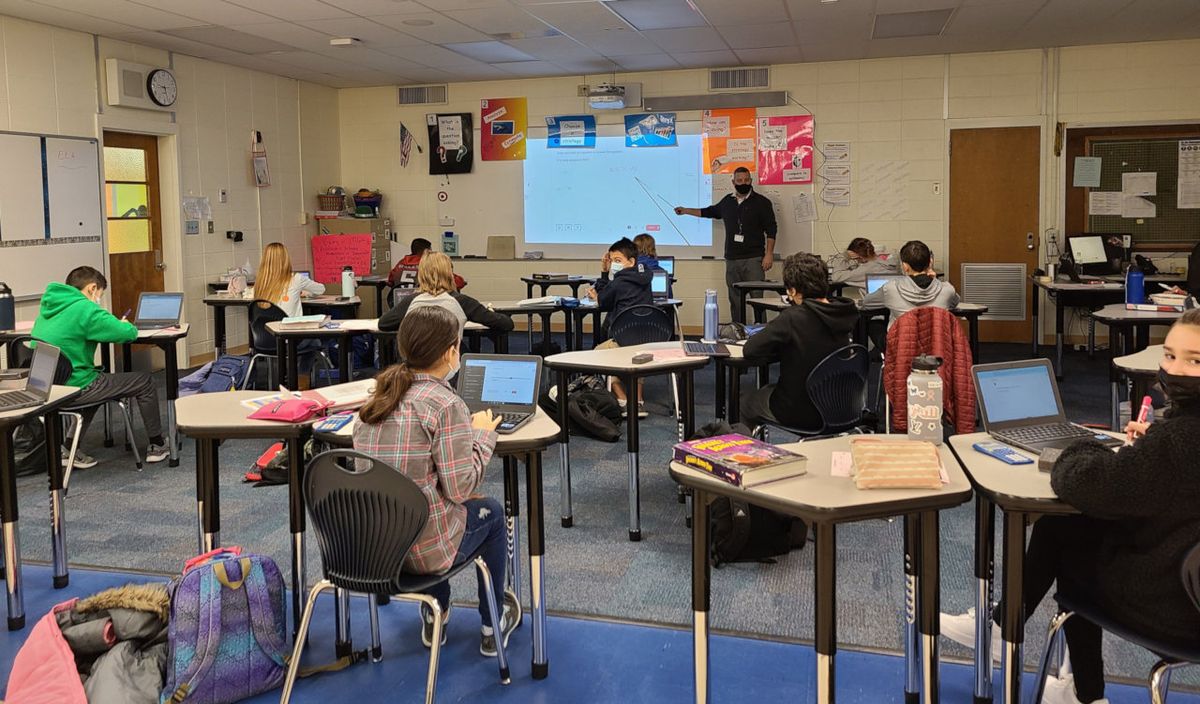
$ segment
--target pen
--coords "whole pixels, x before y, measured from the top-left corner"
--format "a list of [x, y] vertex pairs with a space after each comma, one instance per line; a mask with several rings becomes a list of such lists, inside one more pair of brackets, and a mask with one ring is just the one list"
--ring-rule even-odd
[[132, 311], [132, 308], [129, 308], [123, 315], [121, 319], [123, 320], [127, 320], [128, 316]]
[[[1138, 415], [1137, 420], [1138, 423], [1146, 423], [1150, 417], [1152, 410], [1152, 398], [1147, 394], [1143, 399]], [[1127, 444], [1132, 444], [1132, 431], [1127, 438]]]

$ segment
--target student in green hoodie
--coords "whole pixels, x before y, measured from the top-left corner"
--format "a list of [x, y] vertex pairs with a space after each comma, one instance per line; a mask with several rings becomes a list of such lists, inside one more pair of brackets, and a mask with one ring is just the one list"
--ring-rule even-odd
[[[106, 277], [99, 271], [88, 266], [74, 268], [67, 276], [65, 284], [49, 283], [41, 299], [40, 310], [32, 330], [33, 338], [59, 347], [72, 366], [72, 374], [65, 384], [83, 389], [75, 403], [82, 405], [129, 398], [136, 398], [149, 440], [145, 458], [146, 462], [158, 462], [167, 458], [168, 452], [163, 435], [157, 389], [149, 374], [141, 372], [109, 374], [100, 372], [94, 363], [96, 343], [127, 343], [137, 339], [138, 329], [131, 323], [117, 318], [99, 304], [107, 285]], [[78, 452], [75, 463], [76, 468], [88, 468], [98, 464], [95, 459]], [[95, 413], [96, 405], [83, 415], [84, 432]]]

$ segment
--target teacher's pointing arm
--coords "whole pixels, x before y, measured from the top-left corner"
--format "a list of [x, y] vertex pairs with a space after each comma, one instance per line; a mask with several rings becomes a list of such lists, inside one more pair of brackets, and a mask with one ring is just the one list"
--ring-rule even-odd
[[716, 204], [703, 208], [689, 208], [680, 206], [674, 207], [674, 212], [678, 215], [689, 215], [695, 217], [703, 217], [713, 219], [721, 219], [721, 214], [720, 209]]

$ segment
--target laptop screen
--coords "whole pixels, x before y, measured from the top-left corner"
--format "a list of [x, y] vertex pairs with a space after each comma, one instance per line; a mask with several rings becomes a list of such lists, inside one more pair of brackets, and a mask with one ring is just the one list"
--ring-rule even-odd
[[1030, 366], [983, 370], [976, 371], [978, 393], [989, 423], [993, 424], [1016, 420], [1052, 417], [1059, 414], [1059, 408], [1054, 389], [1054, 384], [1049, 365], [1031, 364]]
[[899, 277], [895, 275], [868, 275], [866, 279], [867, 289], [868, 294], [874, 293], [884, 286], [886, 283]]
[[511, 405], [534, 405], [539, 387], [538, 360], [522, 359], [507, 360], [483, 358], [465, 358], [463, 361], [461, 395], [469, 404], [475, 401], [494, 406]]
[[59, 356], [58, 348], [40, 342], [34, 351], [27, 383], [28, 390], [48, 395], [56, 373]]
[[674, 272], [675, 260], [673, 256], [665, 256], [661, 257], [658, 257], [658, 265], [670, 276], [674, 276]]
[[310, 272], [306, 270], [298, 270], [294, 272], [294, 273], [299, 275], [304, 278], [309, 279], [311, 278]]
[[178, 320], [181, 311], [183, 296], [178, 293], [142, 293], [136, 315], [136, 321]]
[[651, 291], [654, 296], [659, 297], [667, 297], [669, 288], [669, 275], [663, 272], [654, 271], [651, 285]]

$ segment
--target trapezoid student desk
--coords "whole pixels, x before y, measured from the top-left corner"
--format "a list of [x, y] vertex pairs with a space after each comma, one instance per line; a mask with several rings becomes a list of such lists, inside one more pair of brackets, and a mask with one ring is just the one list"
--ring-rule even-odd
[[[523, 459], [526, 466], [526, 489], [528, 536], [527, 540], [531, 595], [531, 621], [533, 625], [532, 650], [532, 678], [541, 680], [548, 675], [548, 662], [544, 589], [545, 572], [543, 562], [545, 547], [543, 509], [543, 488], [542, 455], [545, 449], [558, 441], [560, 428], [543, 409], [538, 408], [533, 419], [511, 434], [499, 434], [494, 454], [502, 458], [504, 477], [504, 501], [509, 544], [508, 555], [508, 583], [520, 601], [519, 518], [520, 495], [517, 464]], [[352, 447], [353, 427], [357, 422], [357, 414], [354, 421], [333, 433], [314, 432], [315, 439], [336, 447]]]
[[[205, 305], [213, 309], [213, 332], [215, 359], [227, 352], [226, 308], [242, 308], [247, 310], [248, 340], [252, 340], [252, 333], [249, 329], [249, 308], [256, 299], [244, 298], [240, 295], [232, 295], [217, 293], [202, 298]], [[344, 301], [339, 301], [335, 296], [319, 296], [317, 297], [305, 297], [302, 301], [302, 308], [309, 310], [333, 310], [349, 307], [357, 314], [357, 308], [361, 301], [359, 297], [351, 297]]]
[[22, 584], [18, 504], [13, 436], [16, 427], [34, 418], [43, 417], [46, 431], [47, 472], [49, 478], [52, 537], [53, 584], [56, 589], [66, 587], [69, 581], [65, 545], [63, 518], [63, 468], [61, 464], [61, 423], [59, 409], [80, 393], [81, 389], [64, 386], [53, 386], [47, 402], [37, 406], [0, 412], [0, 529], [3, 541], [3, 571], [7, 598], [8, 630], [19, 630], [25, 627], [25, 617]]
[[[679, 439], [692, 435], [694, 423], [694, 371], [708, 364], [709, 358], [681, 356], [655, 360], [642, 364], [633, 364], [632, 359], [636, 354], [678, 350], [682, 356], [682, 347], [680, 342], [664, 342], [625, 347], [561, 353], [544, 358], [544, 365], [557, 373], [558, 424], [560, 428], [560, 498], [562, 527], [572, 527], [573, 521], [570, 476], [568, 401], [567, 385], [571, 373], [582, 372], [618, 377], [636, 400], [637, 380], [644, 377], [677, 373], [680, 407], [676, 411]], [[640, 505], [639, 421], [635, 402], [626, 419], [626, 433], [629, 469], [628, 485], [629, 499], [629, 540], [641, 540]]]
[[[467, 321], [463, 330], [465, 338], [470, 338], [475, 341], [482, 337], [487, 337], [492, 341], [494, 354], [508, 354], [508, 333], [492, 330], [481, 324], [473, 321]], [[381, 331], [377, 327], [371, 332], [378, 346], [380, 367], [384, 368], [398, 362], [397, 355], [397, 331]]]
[[[1114, 358], [1112, 364], [1115, 373], [1127, 380], [1131, 386], [1130, 396], [1131, 404], [1131, 414], [1136, 413], [1134, 409], [1139, 407], [1140, 400], [1154, 383], [1162, 361], [1164, 346], [1160, 344], [1150, 346], [1136, 353]], [[1116, 417], [1119, 424], [1119, 404]]]
[[[603, 312], [595, 302], [585, 303], [581, 299], [580, 306], [562, 308], [568, 319], [568, 326], [574, 328], [574, 337], [568, 337], [568, 350], [584, 350], [584, 321], [588, 316], [592, 316], [592, 348], [603, 341], [601, 334], [601, 316]], [[655, 299], [652, 304], [669, 311], [673, 316], [678, 314], [677, 310], [683, 306], [684, 300], [673, 298]]]
[[968, 502], [973, 492], [961, 467], [945, 444], [938, 450], [950, 482], [937, 490], [905, 489], [858, 490], [852, 478], [831, 476], [832, 452], [850, 450], [849, 436], [784, 445], [808, 457], [806, 475], [743, 489], [706, 473], [672, 461], [669, 472], [674, 480], [692, 490], [692, 588], [695, 704], [707, 704], [709, 697], [708, 613], [710, 609], [710, 544], [709, 505], [713, 499], [723, 496], [745, 501], [799, 518], [812, 527], [815, 542], [814, 571], [814, 599], [817, 703], [832, 704], [835, 700], [836, 614], [836, 524], [899, 516], [905, 517], [904, 566], [907, 579], [914, 581], [915, 612], [907, 614], [910, 636], [906, 638], [906, 700], [914, 700], [919, 689], [923, 704], [936, 704], [939, 700], [939, 512]]
[[766, 292], [786, 293], [787, 288], [784, 282], [765, 280], [763, 281], [746, 281], [733, 283], [732, 289], [737, 299], [735, 307], [731, 314], [731, 319], [735, 322], [746, 323], [746, 312], [745, 308], [747, 295], [753, 292]]
[[[542, 329], [543, 352], [548, 354], [552, 340], [551, 320], [553, 314], [561, 310], [561, 306], [558, 302], [533, 305], [521, 305], [520, 301], [496, 301], [483, 303], [491, 311], [511, 316], [520, 315], [527, 315], [529, 320], [528, 337], [531, 351], [532, 350], [533, 330], [532, 322], [535, 315], [540, 317]], [[566, 334], [569, 341], [570, 335], [569, 325]]]
[[[1121, 354], [1128, 355], [1136, 352], [1138, 347], [1145, 348], [1148, 342], [1150, 326], [1171, 326], [1182, 316], [1182, 312], [1126, 310], [1124, 304], [1111, 304], [1094, 312], [1092, 317], [1108, 326], [1110, 358], [1114, 360]], [[1110, 365], [1110, 430], [1119, 431], [1119, 412], [1121, 376], [1115, 365]]]

